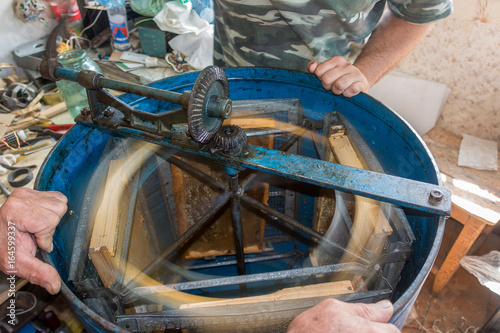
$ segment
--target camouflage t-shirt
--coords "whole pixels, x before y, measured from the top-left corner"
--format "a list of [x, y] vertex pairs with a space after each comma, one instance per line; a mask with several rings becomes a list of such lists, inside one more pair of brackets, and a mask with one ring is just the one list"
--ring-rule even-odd
[[274, 0], [214, 0], [215, 24], [214, 61], [216, 65], [223, 67], [250, 66], [284, 68], [302, 71], [306, 71], [306, 65], [311, 60], [325, 61], [336, 55], [340, 55], [351, 61], [356, 58], [382, 16], [386, 3], [394, 15], [410, 23], [419, 24], [428, 24], [448, 16], [452, 10], [452, 0]]

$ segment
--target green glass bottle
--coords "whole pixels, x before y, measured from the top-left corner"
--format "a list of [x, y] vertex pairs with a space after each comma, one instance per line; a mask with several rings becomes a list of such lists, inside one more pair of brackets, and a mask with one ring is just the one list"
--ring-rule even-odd
[[[78, 83], [65, 80], [60, 80], [56, 82], [62, 97], [66, 104], [70, 115], [74, 118], [78, 115], [83, 107], [87, 107], [89, 106], [87, 98], [86, 89], [79, 85]], [[76, 70], [92, 70], [100, 73], [102, 71], [95, 62], [87, 56], [86, 51], [81, 49], [74, 49], [72, 50], [66, 51], [58, 55], [58, 60], [64, 68]]]

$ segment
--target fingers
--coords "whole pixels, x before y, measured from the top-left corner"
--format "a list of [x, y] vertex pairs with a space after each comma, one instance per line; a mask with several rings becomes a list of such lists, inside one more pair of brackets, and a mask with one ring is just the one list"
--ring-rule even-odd
[[319, 62], [314, 60], [308, 63], [307, 68], [308, 69], [310, 73], [314, 74], [316, 69], [319, 64]]
[[67, 199], [61, 193], [55, 192], [41, 192], [24, 188], [14, 190], [1, 208], [1, 214], [2, 220], [15, 223], [17, 231], [33, 234], [39, 247], [46, 251], [51, 252], [53, 247], [52, 240], [53, 233], [61, 218], [65, 213], [67, 209]]
[[312, 308], [302, 313], [293, 320], [288, 329], [287, 333], [303, 332], [314, 333], [345, 333], [349, 332], [356, 333], [396, 333], [401, 332], [393, 325], [386, 322], [391, 318], [393, 311], [392, 304], [388, 301], [384, 301], [374, 304], [352, 303], [347, 303], [334, 299], [328, 299], [321, 302]]
[[[35, 258], [37, 246], [44, 250], [49, 252], [53, 249], [52, 237], [56, 227], [67, 209], [67, 198], [61, 193], [52, 191], [42, 192], [25, 188], [20, 188], [12, 192], [0, 209], [0, 269], [11, 274], [15, 274], [33, 283], [43, 287], [53, 294], [57, 293], [61, 286], [61, 280], [55, 268]], [[10, 252], [6, 250], [12, 248], [16, 249]], [[9, 256], [4, 255], [9, 252]], [[34, 242], [33, 235], [37, 244]]]
[[28, 280], [30, 283], [38, 285], [46, 289], [49, 293], [54, 294], [58, 293], [61, 287], [61, 280], [55, 268], [26, 253], [18, 252], [15, 262], [18, 276]]
[[393, 307], [392, 303], [388, 300], [383, 300], [375, 304], [355, 303], [343, 303], [342, 305], [346, 310], [351, 312], [361, 317], [375, 322], [384, 323], [388, 322], [392, 316], [393, 312]]
[[61, 217], [66, 213], [68, 199], [62, 193], [55, 191], [40, 191], [34, 190], [27, 188], [20, 188], [13, 191], [9, 198], [12, 197], [19, 198], [27, 201], [32, 204], [39, 206], [49, 210]]
[[339, 95], [343, 94], [346, 97], [351, 97], [357, 95], [368, 87], [368, 81], [358, 68], [348, 62], [343, 58], [339, 56], [336, 56], [322, 63], [316, 61], [312, 61], [308, 63], [307, 67], [309, 71], [317, 76], [321, 81], [324, 89], [331, 90], [334, 94]]
[[393, 314], [393, 304], [388, 300], [382, 300], [375, 304], [355, 303], [347, 303], [336, 300], [335, 308], [336, 306], [338, 311], [343, 311], [352, 315], [359, 317], [359, 322], [362, 327], [370, 327], [370, 332], [377, 332], [394, 333], [401, 332], [392, 324], [387, 323], [391, 318]]

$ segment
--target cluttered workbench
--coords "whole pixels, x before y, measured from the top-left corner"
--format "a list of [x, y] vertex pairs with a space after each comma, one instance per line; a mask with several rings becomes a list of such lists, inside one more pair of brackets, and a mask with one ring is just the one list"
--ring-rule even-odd
[[[37, 173], [50, 150], [61, 136], [75, 123], [66, 110], [64, 102], [48, 108], [34, 116], [30, 116], [40, 120], [31, 126], [26, 122], [18, 124], [17, 122], [10, 123], [8, 127], [2, 125], [0, 128], [4, 133], [8, 130], [13, 130], [9, 136], [2, 141], [5, 141], [3, 149], [4, 150], [2, 163], [4, 164], [0, 181], [5, 186], [6, 190], [10, 192], [19, 187], [26, 187], [33, 188], [34, 183]], [[6, 193], [2, 190], [2, 198], [0, 198], [0, 204], [6, 200]], [[24, 140], [29, 144], [21, 144], [23, 147], [17, 148], [18, 142], [22, 143]], [[0, 119], [7, 118], [2, 115], [0, 115]], [[11, 155], [5, 160], [6, 154]], [[23, 169], [17, 171], [13, 168], [18, 168]]]

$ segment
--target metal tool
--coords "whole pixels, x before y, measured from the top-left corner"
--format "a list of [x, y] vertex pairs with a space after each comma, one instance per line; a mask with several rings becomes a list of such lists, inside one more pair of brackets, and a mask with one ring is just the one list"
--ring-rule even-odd
[[[243, 110], [254, 109], [263, 102], [234, 102], [229, 99], [229, 83], [223, 70], [212, 65], [201, 72], [190, 91], [183, 87], [181, 93], [107, 79], [101, 74], [85, 71], [78, 72], [62, 68], [52, 59], [45, 59], [42, 72], [47, 78], [72, 80], [87, 88], [89, 104], [76, 119], [78, 123], [116, 136], [106, 146], [118, 145], [119, 137], [132, 137], [162, 146], [154, 155], [169, 166], [175, 166], [209, 188], [213, 201], [186, 231], [161, 248], [156, 258], [143, 268], [141, 274], [153, 274], [175, 260], [183, 248], [213, 222], [214, 218], [227, 208], [230, 213], [235, 247], [235, 255], [219, 266], [234, 265], [239, 275], [230, 277], [168, 283], [162, 286], [142, 287], [134, 280], [123, 284], [123, 273], [119, 273], [113, 286], [105, 291], [88, 263], [88, 251], [93, 220], [90, 211], [96, 200], [92, 196], [97, 190], [106, 168], [105, 162], [100, 162], [96, 172], [88, 180], [88, 195], [84, 198], [69, 267], [69, 276], [79, 296], [108, 315], [108, 319], [127, 329], [137, 331], [163, 329], [171, 324], [177, 327], [193, 327], [195, 320], [174, 310], [139, 316], [124, 314], [123, 307], [130, 302], [136, 302], [168, 290], [201, 290], [236, 286], [240, 296], [246, 295], [251, 284], [260, 281], [273, 281], [278, 285], [295, 278], [304, 281], [326, 278], [337, 272], [362, 276], [365, 285], [376, 286], [376, 290], [364, 291], [347, 298], [356, 301], [385, 299], [395, 292], [399, 275], [411, 253], [412, 243], [415, 239], [402, 209], [398, 208], [387, 214], [394, 232], [385, 244], [381, 256], [364, 248], [354, 252], [336, 240], [306, 225], [299, 219], [297, 204], [303, 194], [295, 190], [294, 186], [317, 189], [331, 189], [371, 198], [406, 208], [410, 211], [425, 215], [448, 215], [451, 209], [451, 198], [448, 190], [438, 185], [385, 174], [369, 153], [364, 156], [373, 171], [336, 164], [325, 159], [322, 139], [314, 139], [315, 153], [320, 158], [302, 155], [302, 134], [312, 132], [313, 137], [323, 129], [335, 125], [341, 116], [326, 116], [322, 119], [304, 116], [301, 108], [290, 107], [297, 101], [265, 101], [266, 107], [259, 114], [268, 113], [278, 119], [272, 108], [286, 111], [286, 121], [292, 123], [297, 131], [255, 129], [255, 135], [278, 134], [279, 141], [270, 148], [249, 144], [244, 128], [222, 124], [240, 104]], [[270, 250], [284, 239], [288, 241], [306, 239], [306, 243], [323, 243], [332, 251], [339, 251], [352, 257], [354, 262], [288, 269], [275, 272], [247, 274], [247, 267], [252, 261], [244, 249], [242, 207], [250, 209], [278, 229], [289, 231], [290, 235], [279, 235], [279, 241], [268, 240]], [[118, 90], [156, 100], [154, 112], [139, 111], [142, 101], [127, 102], [129, 97], [115, 98], [106, 89]], [[253, 198], [249, 193], [252, 186], [265, 176], [270, 188], [270, 200], [267, 204]], [[199, 158], [206, 164], [222, 166], [223, 177], [217, 178], [191, 161]], [[122, 247], [124, 263], [130, 244], [131, 227], [127, 218]], [[343, 223], [350, 225], [346, 207], [348, 196], [338, 200]], [[350, 133], [362, 151], [365, 147], [353, 129]], [[279, 187], [272, 182], [273, 178], [286, 180], [287, 186]], [[129, 207], [135, 207], [139, 195], [134, 191]], [[114, 152], [110, 155], [127, 156], [127, 151]], [[171, 185], [165, 185], [165, 193], [172, 193]], [[132, 186], [139, 186], [140, 180], [133, 178]], [[296, 258], [290, 265], [299, 260], [299, 251], [294, 251]]]
[[11, 191], [7, 189], [7, 187], [3, 184], [4, 183], [0, 181], [0, 190], [6, 197], [10, 196], [11, 192]]
[[49, 136], [50, 137], [54, 138], [55, 140], [59, 140], [74, 124], [51, 124], [47, 126], [33, 126], [28, 128], [29, 131], [37, 133], [37, 137]]
[[[382, 169], [365, 150], [376, 149], [377, 138], [371, 133], [356, 134], [346, 119], [357, 125], [368, 120], [355, 118], [357, 112], [338, 106], [350, 116], [343, 120], [341, 112], [334, 114], [329, 106], [344, 102], [341, 98], [326, 97], [325, 107], [316, 108], [315, 94], [321, 95], [322, 91], [308, 88], [296, 95], [295, 86], [283, 95], [283, 86], [293, 86], [281, 79], [277, 85], [277, 100], [232, 100], [232, 114], [248, 117], [256, 114], [288, 125], [281, 127], [234, 127], [232, 116], [230, 125], [219, 124], [224, 117], [221, 113], [213, 115], [207, 106], [215, 104], [225, 84], [216, 78], [218, 69], [207, 69], [209, 79], [198, 81], [207, 84], [217, 82], [212, 103], [207, 98], [209, 89], [194, 89], [204, 100], [191, 120], [207, 119], [208, 125], [201, 123], [202, 129], [212, 137], [207, 140], [194, 139], [195, 128], [189, 124], [188, 107], [183, 109], [169, 101], [123, 95], [120, 101], [135, 112], [124, 113], [98, 99], [98, 111], [87, 109], [78, 118], [79, 124], [64, 137], [49, 159], [42, 174], [43, 188], [52, 189], [62, 186], [76, 212], [63, 221], [74, 232], [62, 236], [75, 242], [59, 246], [64, 261], [61, 265], [69, 270], [66, 275], [73, 292], [85, 303], [109, 321], [127, 330], [146, 331], [168, 327], [196, 328], [200, 320], [209, 322], [210, 318], [197, 316], [197, 311], [169, 310], [132, 315], [123, 313], [129, 302], [141, 304], [156, 300], [164, 291], [173, 289], [219, 297], [220, 290], [230, 290], [235, 297], [263, 292], [270, 289], [326, 281], [338, 272], [362, 277], [363, 281], [355, 294], [341, 297], [345, 300], [370, 302], [400, 294], [398, 287], [400, 272], [414, 269], [405, 267], [406, 259], [422, 262], [410, 254], [417, 248], [429, 249], [427, 237], [422, 238], [421, 233], [436, 227], [437, 214], [446, 214], [447, 198], [439, 204], [429, 202], [430, 191], [442, 188], [437, 185], [384, 174]], [[144, 287], [119, 270], [105, 289], [89, 258], [89, 244], [94, 222], [92, 208], [100, 204], [102, 196], [99, 191], [110, 164], [110, 160], [126, 158], [132, 150], [126, 146], [129, 137], [150, 141], [161, 146], [138, 172], [128, 179], [131, 193], [120, 213], [119, 225], [124, 226], [116, 248], [121, 250], [119, 267], [123, 267], [133, 243], [131, 218], [136, 210], [144, 208], [144, 228], [154, 225], [151, 234], [152, 259], [142, 264], [140, 270], [151, 277], [161, 276], [164, 285]], [[308, 224], [314, 214], [309, 197], [319, 198], [319, 191], [326, 189], [342, 190], [346, 194], [338, 199], [338, 219], [349, 229], [353, 222], [349, 215], [351, 193], [365, 195], [402, 205], [385, 213], [394, 232], [388, 238], [380, 255], [355, 243], [355, 251], [334, 238]], [[235, 242], [234, 250], [226, 256], [202, 259], [202, 264], [193, 259], [181, 260], [183, 251], [203, 233], [223, 212], [228, 213], [230, 236]], [[337, 126], [340, 121], [374, 172], [341, 165], [328, 161], [325, 151], [325, 129]], [[266, 221], [262, 253], [250, 254], [241, 245], [248, 219], [243, 213], [244, 208]], [[184, 178], [202, 185], [207, 202], [192, 200], [188, 209], [178, 205], [172, 182], [180, 176], [174, 174], [174, 169], [181, 170]], [[313, 267], [303, 260], [315, 243], [323, 243], [329, 250], [349, 255], [353, 259], [346, 263], [332, 262]], [[249, 99], [247, 86], [253, 84], [256, 96], [265, 98], [275, 94], [266, 85], [260, 86], [261, 80], [245, 73], [242, 79], [228, 80], [228, 86], [239, 87], [239, 93], [232, 95]], [[303, 301], [273, 302], [272, 306], [287, 308], [307, 308], [321, 299], [309, 298]], [[260, 181], [268, 185], [269, 198], [261, 201], [251, 197], [251, 191]], [[233, 274], [198, 279], [198, 272], [227, 267]], [[223, 314], [245, 316], [247, 307], [230, 307], [218, 308]], [[173, 90], [180, 95], [193, 87], [194, 74], [190, 74], [188, 83], [175, 84]], [[178, 211], [190, 212], [186, 231], [180, 231]], [[153, 115], [168, 113], [178, 118], [146, 121], [146, 113]], [[381, 159], [381, 164], [394, 174], [401, 174], [397, 166]], [[425, 170], [433, 171], [431, 159], [418, 151], [414, 154], [426, 161]], [[388, 112], [383, 121], [374, 119], [370, 130], [384, 121], [395, 126]], [[270, 271], [254, 271], [254, 265], [268, 266], [280, 267]], [[198, 187], [184, 187], [185, 191], [200, 197]], [[274, 138], [272, 144], [254, 144], [267, 136]], [[150, 172], [152, 165], [158, 167], [152, 179], [144, 180]], [[298, 244], [295, 248], [280, 250], [282, 244]], [[142, 121], [135, 117], [138, 108], [150, 111], [140, 114]], [[360, 140], [361, 136], [371, 138], [364, 146]], [[351, 104], [366, 102], [362, 95]], [[149, 192], [145, 203], [141, 198], [143, 191]], [[277, 76], [272, 72], [269, 80], [274, 83]], [[296, 80], [313, 84], [311, 78]], [[414, 227], [419, 233], [414, 238], [412, 231]], [[81, 170], [96, 170], [88, 175]], [[303, 111], [301, 102], [309, 103]], [[303, 204], [310, 204], [304, 214]], [[215, 312], [211, 309], [207, 312], [209, 317]]]

